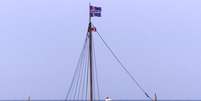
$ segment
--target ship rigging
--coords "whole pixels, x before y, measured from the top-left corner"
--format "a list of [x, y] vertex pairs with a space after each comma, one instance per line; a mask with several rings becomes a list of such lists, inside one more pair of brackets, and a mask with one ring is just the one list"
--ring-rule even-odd
[[89, 5], [89, 20], [87, 32], [84, 43], [76, 68], [74, 72], [73, 78], [69, 87], [65, 100], [87, 100], [92, 101], [97, 100], [101, 100], [100, 95], [100, 91], [99, 87], [96, 62], [95, 50], [94, 46], [93, 33], [94, 33], [99, 36], [100, 40], [101, 39], [105, 46], [116, 60], [119, 64], [120, 66], [130, 78], [133, 82], [133, 83], [137, 85], [137, 86], [142, 92], [149, 100], [154, 100], [156, 101], [156, 99], [152, 99], [151, 97], [134, 77], [123, 64], [116, 54], [114, 52], [110, 46], [108, 45], [95, 26], [92, 22], [92, 17], [101, 17], [101, 11], [102, 11], [101, 7], [97, 7], [95, 6]]

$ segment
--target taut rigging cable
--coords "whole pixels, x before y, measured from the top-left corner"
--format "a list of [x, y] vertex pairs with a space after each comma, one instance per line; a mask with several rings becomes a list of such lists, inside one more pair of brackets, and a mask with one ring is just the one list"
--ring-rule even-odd
[[[70, 91], [72, 90], [74, 85], [72, 84], [74, 84], [76, 79], [75, 80], [76, 76], [76, 75], [79, 71], [80, 65], [79, 67], [81, 60], [82, 62], [82, 60], [84, 56], [85, 51], [84, 53], [85, 49], [86, 51], [87, 42], [87, 38], [88, 40], [87, 36], [86, 36], [82, 50], [80, 56], [78, 60], [78, 62], [76, 66], [76, 68], [73, 75], [73, 79], [72, 79], [69, 89], [68, 87], [68, 91], [66, 95], [65, 101], [67, 101], [70, 96], [71, 92]], [[75, 95], [76, 95], [76, 94], [75, 93]]]
[[[106, 47], [111, 53], [112, 55], [117, 61], [123, 69], [128, 75], [137, 86], [145, 95], [147, 97], [151, 100], [153, 99], [148, 95], [148, 94], [137, 81], [134, 77], [127, 69], [120, 60], [117, 56], [112, 49], [112, 48], [109, 47], [109, 46], [100, 34], [97, 30], [96, 28], [96, 32]], [[94, 26], [93, 23], [92, 25]]]
[[[87, 100], [89, 95], [88, 96], [89, 91], [88, 93], [89, 87], [88, 89], [89, 73], [89, 67], [88, 69], [89, 63], [89, 55], [88, 51], [89, 41], [88, 30], [87, 33], [82, 50], [79, 58], [78, 61], [75, 71], [73, 75], [73, 78], [71, 82], [70, 86], [66, 95], [65, 101], [70, 100]], [[148, 94], [142, 87], [134, 77], [123, 64], [114, 52], [106, 42], [97, 30], [96, 28], [96, 32], [106, 47], [111, 53], [112, 55], [120, 65], [120, 66], [124, 71], [131, 79], [137, 86], [146, 96], [147, 97], [151, 100], [153, 99], [148, 95]], [[92, 57], [94, 60], [93, 68], [94, 66], [93, 73], [94, 71], [93, 76], [94, 76], [93, 80], [94, 84], [93, 86], [94, 98], [96, 98], [96, 95], [98, 99], [100, 99], [100, 91], [98, 83], [98, 78], [96, 62], [95, 49], [94, 45], [94, 41], [92, 39], [92, 46], [93, 50], [92, 55], [93, 55]], [[95, 93], [96, 91], [97, 89], [97, 93]], [[92, 26], [94, 27], [93, 23]], [[95, 72], [95, 76], [94, 74]]]

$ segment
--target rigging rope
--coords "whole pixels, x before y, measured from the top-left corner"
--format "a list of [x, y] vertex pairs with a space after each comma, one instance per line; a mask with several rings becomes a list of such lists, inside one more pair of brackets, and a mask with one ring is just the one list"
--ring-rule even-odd
[[106, 47], [111, 53], [113, 56], [117, 61], [123, 69], [134, 82], [138, 87], [146, 96], [147, 97], [152, 100], [152, 99], [148, 94], [137, 81], [127, 69], [120, 60], [117, 56], [109, 46], [100, 34], [97, 30], [96, 28], [96, 32], [100, 38], [103, 42]]
[[[87, 83], [87, 78], [89, 78], [86, 76], [88, 72], [87, 71], [88, 70], [88, 67], [87, 66], [89, 66], [87, 65], [88, 54], [85, 56], [84, 60], [85, 64], [83, 64], [84, 74], [83, 75], [82, 97], [81, 97], [82, 99], [86, 99], [87, 98], [87, 96], [84, 97], [84, 94], [85, 94], [85, 87], [88, 85], [86, 83]], [[87, 46], [88, 47], [88, 46]], [[86, 84], [86, 85], [85, 84]], [[84, 98], [83, 97], [84, 97]]]
[[[86, 75], [87, 73], [87, 77], [86, 80], [87, 78], [86, 83], [86, 92], [85, 95], [86, 93], [85, 97], [87, 100], [88, 95], [88, 87], [89, 75], [89, 69], [90, 68], [86, 67], [87, 68], [86, 72], [87, 70]], [[87, 62], [87, 66], [89, 66], [89, 59]], [[87, 53], [88, 53], [88, 52], [87, 51]], [[87, 54], [87, 56], [88, 56], [88, 55]]]
[[[65, 101], [70, 100], [87, 100], [89, 96], [89, 84], [88, 86], [89, 80], [89, 48], [89, 40], [88, 33], [87, 33], [83, 47], [79, 58], [77, 63], [75, 71], [73, 75], [73, 78], [71, 82], [70, 86], [66, 95]], [[100, 92], [98, 82], [98, 78], [96, 62], [95, 50], [94, 46], [94, 42], [92, 39], [92, 46], [93, 50], [92, 57], [94, 59], [93, 70], [94, 74], [93, 72], [94, 79], [93, 77], [93, 86], [94, 98], [96, 98], [100, 99]]]
[[[88, 30], [87, 33], [82, 50], [79, 57], [78, 62], [76, 66], [75, 72], [74, 72], [72, 81], [71, 82], [70, 86], [66, 95], [65, 101], [69, 100], [87, 100], [89, 95], [89, 85], [88, 87], [89, 79], [89, 55], [88, 50], [89, 52], [88, 46], [89, 48]], [[120, 60], [114, 52], [109, 46], [97, 30], [96, 28], [96, 31], [95, 31], [103, 42], [106, 47], [111, 53], [112, 55], [120, 65], [123, 69], [125, 73], [129, 74], [128, 75], [137, 86], [146, 96], [147, 97], [152, 100], [152, 99], [148, 94], [137, 81], [127, 69]], [[93, 79], [94, 84], [93, 86], [94, 98], [98, 97], [99, 100], [100, 98], [100, 91], [98, 83], [98, 72], [96, 64], [96, 58], [95, 53], [94, 40], [92, 40], [92, 46], [93, 50], [92, 57], [94, 59], [94, 63], [93, 65], [94, 69], [93, 70], [94, 73], [93, 74], [94, 78]], [[91, 25], [94, 27], [95, 27], [93, 24]], [[95, 93], [96, 92], [98, 93]], [[84, 96], [84, 99], [83, 98]]]
[[87, 38], [88, 40], [87, 36], [86, 36], [84, 44], [79, 58], [78, 61], [76, 68], [74, 72], [72, 81], [71, 82], [70, 86], [66, 95], [65, 101], [67, 101], [70, 95], [70, 91], [72, 90], [74, 85], [73, 85], [76, 79], [75, 80], [76, 76], [76, 75], [80, 67], [79, 66], [81, 60], [82, 60], [84, 53], [85, 50], [87, 45]]
[[[97, 94], [99, 100], [100, 98], [100, 91], [98, 79], [98, 73], [96, 60], [95, 49], [94, 43], [95, 45], [94, 40], [92, 40], [93, 44], [92, 42], [93, 52], [94, 64], [94, 68], [95, 80], [93, 80], [97, 83], [95, 83], [97, 87]], [[95, 86], [94, 88], [96, 88]]]

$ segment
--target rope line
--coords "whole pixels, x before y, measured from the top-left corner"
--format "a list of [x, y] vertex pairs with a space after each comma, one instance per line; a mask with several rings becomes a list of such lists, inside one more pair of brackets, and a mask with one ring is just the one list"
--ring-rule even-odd
[[[81, 51], [77, 64], [75, 70], [73, 74], [73, 78], [68, 89], [65, 99], [65, 101], [70, 100], [88, 100], [89, 96], [89, 67], [90, 63], [89, 48], [89, 32], [87, 31], [86, 37], [84, 41], [84, 44]], [[152, 99], [145, 90], [134, 77], [123, 64], [117, 56], [112, 49], [106, 42], [99, 32], [97, 30], [95, 31], [104, 44], [107, 49], [109, 50], [112, 55], [120, 65], [120, 66], [124, 71], [131, 79], [136, 85], [145, 95], [148, 98], [152, 100]], [[92, 40], [92, 47], [93, 51], [92, 56], [94, 64], [93, 65], [93, 86], [94, 98], [99, 98], [93, 100], [100, 100], [100, 91], [98, 79], [98, 73], [96, 59], [95, 51], [94, 40]], [[93, 24], [91, 25], [94, 27], [95, 27]]]
[[86, 36], [82, 50], [80, 54], [80, 57], [79, 57], [77, 65], [73, 75], [73, 78], [71, 82], [70, 86], [66, 95], [65, 101], [67, 101], [70, 95], [70, 93], [73, 87], [73, 85], [75, 81], [76, 75], [78, 71], [79, 67], [79, 64], [83, 56], [84, 52], [84, 51], [86, 48], [87, 42], [87, 38], [88, 40], [87, 36]]
[[96, 55], [95, 56], [96, 52], [95, 54], [95, 48], [94, 44], [95, 44], [93, 39], [93, 45], [92, 46], [94, 51], [92, 52], [94, 52], [93, 57], [94, 55], [94, 67], [95, 81], [97, 83], [95, 83], [97, 87], [97, 94], [99, 100], [100, 98], [100, 91], [98, 79], [98, 72], [97, 68]]
[[134, 82], [138, 87], [146, 96], [147, 97], [152, 100], [152, 99], [148, 94], [137, 81], [127, 69], [120, 60], [117, 56], [109, 46], [100, 34], [97, 30], [96, 28], [96, 32], [106, 47], [111, 53], [113, 56], [117, 61], [123, 69]]
[[85, 93], [84, 91], [85, 91], [86, 84], [85, 86], [86, 82], [86, 76], [87, 70], [86, 72], [87, 68], [87, 63], [86, 65], [87, 61], [86, 63], [88, 57], [87, 56], [89, 55], [86, 55], [84, 59], [85, 64], [83, 64], [84, 73], [83, 74], [83, 83], [82, 90], [82, 94], [81, 98], [83, 99], [87, 99], [85, 98], [87, 97], [83, 98]]

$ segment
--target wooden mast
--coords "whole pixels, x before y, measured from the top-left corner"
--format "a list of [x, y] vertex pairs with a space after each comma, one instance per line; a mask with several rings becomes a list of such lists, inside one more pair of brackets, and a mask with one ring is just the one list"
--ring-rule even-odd
[[29, 95], [28, 97], [28, 101], [31, 101], [31, 97]]
[[[90, 90], [90, 101], [93, 101], [93, 57], [92, 42], [92, 33], [91, 29], [92, 27], [91, 20], [90, 11], [89, 13], [89, 27], [88, 25], [89, 37], [88, 35], [89, 39], [89, 64], [90, 62], [89, 71], [90, 75], [88, 76], [90, 76], [89, 78], [89, 82], [90, 86], [89, 84], [90, 88], [89, 86]], [[89, 10], [90, 8], [90, 3], [89, 5]]]

